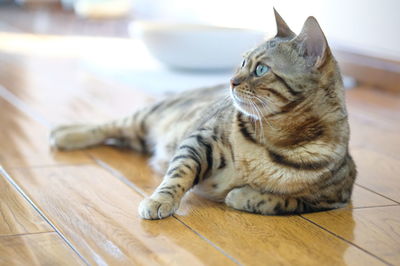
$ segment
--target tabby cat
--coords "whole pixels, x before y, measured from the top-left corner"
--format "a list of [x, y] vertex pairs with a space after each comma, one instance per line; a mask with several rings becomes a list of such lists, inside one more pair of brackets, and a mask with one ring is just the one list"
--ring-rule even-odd
[[155, 170], [164, 175], [163, 181], [151, 196], [140, 203], [139, 212], [144, 219], [160, 219], [170, 216], [178, 209], [181, 199], [187, 191], [194, 187], [194, 191], [214, 200], [224, 202], [233, 209], [268, 215], [310, 212], [342, 207], [349, 202], [356, 173], [355, 165], [348, 151], [349, 128], [341, 75], [321, 28], [313, 16], [307, 19], [300, 34], [296, 36], [289, 28], [276, 10], [277, 34], [246, 54], [240, 68], [231, 80], [231, 86], [220, 86], [185, 92], [158, 102], [125, 118], [98, 125], [83, 125], [61, 126], [51, 132], [52, 145], [60, 149], [76, 149], [101, 144], [110, 139], [122, 140], [137, 152], [152, 154], [151, 164]]

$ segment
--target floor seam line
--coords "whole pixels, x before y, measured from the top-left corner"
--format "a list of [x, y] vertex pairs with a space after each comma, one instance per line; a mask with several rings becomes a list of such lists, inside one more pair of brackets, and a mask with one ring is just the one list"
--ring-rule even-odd
[[220, 252], [225, 256], [231, 260], [235, 263], [239, 265], [244, 265], [239, 262], [239, 261], [229, 254], [224, 250], [220, 247], [204, 236], [192, 228], [184, 222], [178, 218], [175, 214], [171, 215], [179, 222], [186, 227], [195, 234], [206, 242], [214, 248]]
[[5, 170], [3, 167], [0, 167], [0, 174], [4, 176], [10, 183], [24, 198], [39, 214], [54, 230], [60, 237], [73, 251], [86, 265], [90, 265], [89, 263], [79, 252], [72, 244], [58, 229], [50, 220], [36, 205], [23, 190], [14, 180]]
[[359, 209], [363, 209], [376, 208], [389, 207], [393, 207], [400, 206], [400, 204], [397, 204], [396, 203], [392, 204], [385, 205], [369, 206], [355, 207], [351, 208], [355, 210]]
[[94, 161], [95, 163], [103, 169], [105, 170], [113, 176], [136, 192], [143, 197], [147, 197], [146, 193], [140, 188], [130, 181], [123, 175], [119, 173], [106, 163], [101, 160], [90, 154], [88, 154]]
[[[106, 163], [99, 159], [95, 156], [91, 154], [88, 154], [97, 164], [105, 170], [109, 172], [110, 174], [118, 179], [133, 190], [139, 194], [144, 198], [148, 197], [148, 195], [141, 189], [123, 175], [114, 170], [113, 168]], [[208, 244], [221, 253], [229, 259], [235, 263], [239, 265], [242, 265], [239, 261], [229, 254], [224, 250], [220, 247], [204, 236], [179, 219], [179, 218], [174, 215], [171, 216], [191, 231]]]
[[49, 121], [33, 108], [22, 100], [17, 97], [16, 95], [11, 92], [5, 87], [0, 84], [0, 96], [10, 104], [17, 108], [18, 109], [23, 113], [31, 118], [43, 126], [44, 126], [51, 129], [52, 125]]
[[388, 197], [373, 190], [369, 188], [364, 186], [357, 183], [354, 184], [356, 185], [371, 192], [376, 194], [389, 200], [394, 202], [398, 204], [400, 204], [400, 202], [399, 202]]
[[43, 234], [52, 233], [56, 233], [56, 231], [52, 230], [54, 231], [46, 231], [40, 232], [26, 233], [10, 234], [4, 234], [0, 235], [0, 238], [11, 237], [16, 237], [28, 235], [34, 235]]
[[[92, 165], [94, 165], [89, 162], [85, 162], [85, 163], [65, 164], [47, 164], [32, 166], [10, 166], [12, 167], [3, 166], [4, 169], [11, 170], [15, 170], [30, 169], [34, 169], [49, 168], [60, 167], [79, 166], [83, 166], [88, 165], [86, 166]], [[1, 164], [0, 166], [1, 168]]]
[[335, 233], [329, 230], [315, 222], [307, 218], [300, 214], [299, 216], [305, 220], [309, 222], [322, 230], [343, 241], [357, 248], [375, 258], [388, 265], [393, 265], [378, 256], [367, 250], [354, 243]]

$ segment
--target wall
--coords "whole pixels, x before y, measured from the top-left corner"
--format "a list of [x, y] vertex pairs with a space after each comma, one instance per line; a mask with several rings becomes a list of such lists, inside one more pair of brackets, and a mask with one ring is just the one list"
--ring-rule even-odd
[[282, 0], [278, 1], [256, 0], [237, 1], [231, 0], [204, 0], [200, 1], [192, 0], [135, 0], [135, 6], [138, 17], [172, 20], [200, 23], [209, 23], [217, 25], [260, 29], [270, 34], [275, 33], [275, 24], [273, 18], [272, 5], [276, 8], [295, 32], [299, 32], [305, 19], [310, 15], [314, 15], [320, 23], [331, 45], [338, 47], [342, 47], [374, 56], [400, 61], [400, 0], [330, 0], [322, 1], [310, 0], [294, 1]]

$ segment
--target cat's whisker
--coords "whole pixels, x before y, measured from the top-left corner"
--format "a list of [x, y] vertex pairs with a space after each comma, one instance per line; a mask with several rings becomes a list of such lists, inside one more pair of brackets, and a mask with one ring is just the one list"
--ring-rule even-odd
[[260, 127], [261, 134], [260, 135], [260, 142], [265, 141], [264, 129], [263, 126], [262, 119], [262, 115], [258, 108], [257, 109], [257, 105], [253, 102], [251, 101], [254, 111], [258, 114], [258, 119], [257, 119], [259, 123]]
[[[258, 113], [256, 109], [256, 107], [254, 103], [254, 101], [253, 103], [250, 99], [249, 102], [250, 103], [253, 110], [254, 110], [255, 114], [254, 115], [259, 119], [255, 119], [260, 123], [260, 129], [261, 131], [261, 126], [260, 119], [256, 113]], [[260, 142], [261, 140], [261, 134], [257, 134], [256, 120], [255, 122], [254, 120], [255, 125], [254, 129], [255, 128], [256, 135], [260, 136], [259, 137]]]
[[[269, 112], [273, 112], [272, 111], [268, 105], [266, 104], [260, 99], [256, 96], [253, 97], [260, 102], [262, 103], [260, 104], [262, 104], [264, 108], [268, 109]], [[259, 115], [261, 116], [260, 119], [261, 119], [271, 128], [275, 129], [269, 121], [267, 121], [263, 115]]]
[[264, 117], [262, 116], [262, 112], [260, 111], [258, 107], [256, 107], [257, 111], [260, 115], [260, 125], [262, 129], [263, 135], [263, 139], [265, 143], [265, 134], [262, 120], [264, 120]]
[[267, 102], [269, 101], [269, 99], [258, 96], [255, 96], [255, 100], [256, 98], [263, 106], [265, 108], [270, 112], [272, 113], [273, 111], [269, 105], [271, 103]]
[[[265, 120], [265, 119], [262, 114], [262, 112], [256, 105], [256, 111], [259, 113], [260, 119], [259, 119], [262, 132], [262, 135], [264, 143], [265, 143], [266, 139], [265, 141], [265, 133], [263, 125], [263, 120]], [[266, 120], [265, 122], [267, 122]]]
[[[249, 105], [253, 110], [254, 108], [254, 104], [251, 100], [246, 98], [245, 101], [245, 103]], [[253, 123], [255, 124], [258, 117], [257, 118], [257, 114], [256, 115], [253, 111], [252, 114], [252, 115], [254, 115], [249, 117], [252, 117], [250, 118]], [[255, 125], [254, 129], [255, 131], [255, 135], [257, 136], [260, 134], [257, 134], [257, 129]], [[253, 116], [255, 116], [256, 116], [256, 118], [254, 117]]]

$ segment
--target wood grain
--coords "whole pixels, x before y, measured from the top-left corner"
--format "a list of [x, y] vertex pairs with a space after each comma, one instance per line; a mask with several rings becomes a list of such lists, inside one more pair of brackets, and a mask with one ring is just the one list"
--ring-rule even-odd
[[352, 153], [357, 165], [359, 174], [356, 180], [356, 183], [378, 193], [382, 194], [399, 203], [400, 201], [400, 160], [394, 159], [388, 156], [375, 152], [364, 149], [353, 149]]
[[91, 264], [129, 264], [142, 265], [157, 264], [168, 265], [175, 264], [181, 265], [190, 261], [192, 265], [212, 264], [219, 263], [226, 265], [235, 264], [227, 257], [174, 218], [158, 221], [145, 221], [138, 217], [137, 208], [142, 197], [116, 178], [99, 167], [91, 165], [82, 165], [80, 166], [46, 167], [31, 169], [12, 169], [10, 174], [28, 194], [36, 204], [61, 232]]
[[0, 236], [9, 235], [33, 233], [54, 231], [50, 226], [37, 212], [19, 193], [5, 178], [0, 172]]
[[[359, 209], [349, 210], [350, 209], [341, 210], [337, 210], [329, 212], [303, 215], [308, 219], [316, 223], [337, 235], [338, 235], [385, 260], [385, 261], [394, 265], [400, 265], [400, 206], [383, 207]], [[354, 228], [349, 228], [349, 224], [354, 224]]]
[[364, 188], [359, 186], [356, 184], [353, 189], [352, 200], [351, 208], [358, 208], [373, 207], [378, 206], [393, 205], [397, 205], [397, 203], [393, 201], [375, 193]]
[[38, 123], [5, 100], [0, 97], [0, 122], [2, 130], [0, 130], [0, 164], [6, 168], [21, 166], [33, 166], [59, 164], [70, 164], [87, 163], [93, 161], [81, 151], [75, 151], [69, 154], [59, 153], [55, 157], [51, 152], [48, 145], [48, 129]]
[[[249, 214], [229, 209], [222, 205], [206, 202], [195, 197], [188, 197], [178, 212], [178, 218], [205, 236], [231, 254], [235, 254], [239, 261], [245, 264], [265, 265], [266, 260], [271, 265], [281, 264], [292, 265], [338, 265], [342, 264], [349, 265], [363, 265], [364, 263], [376, 265], [382, 264], [379, 260], [364, 252], [350, 244], [343, 241], [328, 233], [319, 227], [311, 224], [297, 216], [264, 216]], [[349, 231], [354, 230], [354, 224], [346, 223]]]
[[351, 131], [350, 147], [355, 148], [362, 148], [381, 153], [400, 160], [400, 97], [388, 93], [384, 93], [379, 91], [366, 88], [359, 88], [348, 91], [346, 95]]
[[384, 92], [371, 88], [363, 86], [365, 87], [359, 87], [346, 91], [346, 98], [348, 110], [352, 113], [358, 113], [361, 118], [361, 113], [365, 113], [364, 115], [367, 120], [368, 115], [370, 120], [375, 122], [375, 123], [384, 125], [391, 126], [398, 129], [400, 125], [396, 124], [391, 124], [391, 121], [399, 121], [400, 119], [397, 114], [400, 113], [399, 96], [389, 93]]
[[0, 236], [0, 265], [58, 265], [86, 265], [79, 257], [72, 249], [68, 247], [62, 239], [55, 233], [51, 232], [52, 233], [46, 233], [11, 236]]
[[[43, 117], [49, 124], [56, 125], [64, 123], [101, 122], [117, 117], [130, 114], [135, 110], [145, 105], [151, 101], [152, 97], [141, 90], [129, 87], [121, 83], [108, 81], [97, 77], [80, 64], [81, 59], [77, 58], [42, 57], [38, 56], [0, 53], [0, 81], [4, 87]], [[52, 73], [50, 78], [44, 78], [48, 73]], [[118, 49], [118, 46], [113, 48]]]
[[359, 148], [382, 154], [395, 159], [400, 160], [399, 141], [400, 137], [399, 130], [391, 130], [383, 128], [379, 128], [379, 125], [371, 121], [367, 122], [368, 121], [362, 122], [360, 121], [361, 119], [352, 118], [352, 115], [350, 113], [351, 138], [350, 141], [350, 148], [355, 149]]

